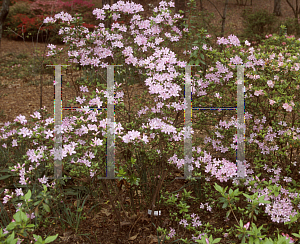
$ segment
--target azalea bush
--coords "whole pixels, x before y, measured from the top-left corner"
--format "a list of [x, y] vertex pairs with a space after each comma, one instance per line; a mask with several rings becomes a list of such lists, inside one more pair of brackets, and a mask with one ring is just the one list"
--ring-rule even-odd
[[[138, 68], [136, 76], [148, 86], [156, 106], [149, 109], [154, 104], [142, 97], [136, 105], [138, 113], [129, 110], [124, 105], [122, 89], [128, 88], [125, 81], [120, 78], [126, 73], [119, 70], [119, 78], [115, 84], [116, 96], [112, 97], [106, 90], [105, 84], [98, 84], [87, 101], [87, 96], [77, 97], [76, 101], [84, 108], [91, 105], [99, 108], [106, 103], [117, 105], [116, 113], [123, 114], [123, 119], [115, 124], [115, 143], [121, 145], [125, 152], [117, 169], [117, 176], [122, 177], [143, 194], [153, 212], [155, 203], [171, 207], [169, 213], [173, 226], [166, 229], [157, 226], [157, 230], [165, 235], [165, 240], [204, 243], [216, 243], [229, 236], [238, 238], [244, 243], [252, 243], [261, 240], [265, 243], [271, 243], [264, 233], [266, 230], [254, 223], [260, 216], [267, 217], [271, 222], [285, 224], [296, 238], [299, 229], [295, 223], [299, 217], [298, 174], [297, 165], [300, 133], [299, 122], [299, 94], [295, 91], [299, 90], [299, 40], [283, 34], [268, 35], [262, 43], [255, 48], [247, 40], [243, 43], [234, 35], [218, 38], [217, 45], [224, 47], [219, 51], [210, 46], [210, 35], [203, 29], [192, 43], [187, 25], [182, 31], [173, 24], [182, 17], [177, 14], [170, 16], [168, 7], [174, 7], [174, 3], [162, 1], [158, 7], [154, 8], [153, 18], [142, 20], [138, 13], [143, 10], [141, 5], [120, 1], [112, 6], [106, 5], [101, 9], [96, 9], [92, 12], [101, 22], [108, 16], [115, 21], [122, 17], [131, 16], [130, 24], [121, 23], [113, 23], [110, 29], [105, 29], [103, 22], [92, 32], [82, 25], [84, 20], [78, 15], [73, 16], [63, 12], [45, 19], [44, 23], [57, 24], [62, 26], [59, 32], [66, 44], [70, 45], [69, 61], [83, 66], [88, 65], [99, 71], [99, 67], [106, 68], [108, 64], [121, 64]], [[204, 138], [195, 138], [192, 149], [193, 157], [188, 170], [193, 171], [195, 176], [201, 176], [208, 182], [212, 179], [221, 183], [227, 182], [237, 175], [235, 161], [236, 141], [244, 138], [236, 138], [235, 130], [240, 126], [234, 115], [227, 122], [221, 112], [216, 112], [216, 119], [210, 119], [209, 113], [205, 114], [206, 122], [201, 112], [196, 114], [192, 129], [182, 128], [171, 115], [179, 116], [185, 107], [184, 92], [185, 75], [176, 70], [191, 64], [202, 64], [200, 72], [191, 79], [193, 98], [193, 107], [202, 106], [221, 107], [225, 104], [236, 104], [237, 69], [230, 65], [244, 65], [246, 137], [246, 179], [239, 181], [234, 179], [228, 192], [218, 184], [214, 184], [215, 193], [209, 192], [215, 199], [205, 203], [207, 212], [217, 208], [226, 210], [226, 218], [233, 217], [237, 225], [224, 234], [212, 227], [209, 222], [202, 222], [196, 212], [189, 212], [191, 202], [200, 200], [184, 190], [181, 196], [161, 191], [161, 185], [174, 167], [182, 169], [185, 161], [182, 141], [185, 136], [194, 134], [194, 130], [207, 131], [208, 135]], [[48, 177], [53, 175], [54, 166], [53, 161], [59, 156], [53, 148], [53, 117], [42, 120], [39, 112], [35, 112], [30, 125], [22, 114], [17, 117], [14, 123], [7, 122], [3, 128], [1, 142], [8, 159], [6, 163], [9, 169], [7, 180], [11, 177], [18, 177], [20, 185], [42, 191], [41, 183], [49, 187], [49, 194], [59, 197], [59, 188], [54, 181], [48, 183]], [[96, 112], [85, 109], [86, 113], [78, 112], [62, 121], [63, 140], [62, 159], [64, 170], [79, 183], [92, 188], [95, 177], [105, 175], [105, 160], [108, 123], [105, 112]], [[24, 152], [23, 159], [14, 163], [7, 153], [30, 139], [33, 143], [33, 148]], [[171, 50], [182, 37], [186, 42], [185, 59], [179, 61], [176, 54]], [[6, 189], [4, 203], [18, 199], [18, 194]], [[57, 50], [55, 45], [49, 45], [49, 56], [54, 56], [63, 50]], [[209, 151], [224, 153], [224, 159], [213, 158]], [[84, 94], [89, 92], [89, 80], [79, 88]], [[217, 123], [214, 131], [208, 129], [206, 123]], [[153, 191], [141, 191], [146, 184]], [[181, 238], [182, 233], [189, 233], [190, 238]], [[152, 168], [154, 175], [146, 176]], [[239, 202], [240, 198], [245, 202], [242, 206]], [[239, 190], [242, 183], [244, 190]], [[203, 202], [199, 208], [204, 209]], [[277, 236], [280, 241], [285, 238]], [[86, 179], [85, 183], [79, 179]]]
[[11, 39], [15, 39], [21, 37], [25, 37], [25, 39], [31, 41], [33, 37], [39, 37], [40, 40], [48, 35], [52, 38], [49, 42], [56, 42], [60, 39], [54, 37], [57, 36], [58, 30], [52, 27], [48, 27], [42, 26], [43, 19], [56, 13], [63, 11], [68, 12], [72, 14], [79, 13], [83, 13], [85, 21], [89, 22], [85, 26], [92, 29], [95, 25], [88, 24], [92, 17], [91, 11], [95, 5], [88, 1], [77, 0], [73, 0], [69, 2], [59, 1], [43, 1], [37, 0], [32, 2], [16, 2], [12, 7], [11, 5], [10, 10], [4, 25], [4, 31], [3, 36]]

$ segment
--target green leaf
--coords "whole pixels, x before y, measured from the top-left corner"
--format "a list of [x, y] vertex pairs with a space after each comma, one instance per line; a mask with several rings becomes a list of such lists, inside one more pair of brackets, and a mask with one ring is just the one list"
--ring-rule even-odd
[[13, 215], [15, 221], [17, 222], [21, 222], [21, 211], [19, 211]]
[[243, 194], [246, 198], [250, 199], [252, 198], [248, 195], [244, 193]]
[[221, 239], [222, 238], [216, 238], [215, 241], [214, 239], [212, 243], [219, 243]]
[[18, 240], [19, 239], [14, 239], [15, 235], [14, 230], [13, 233], [7, 237], [9, 238], [6, 239], [6, 243], [11, 244], [16, 244]]
[[34, 228], [36, 226], [34, 224], [30, 224], [25, 226], [28, 228]]
[[31, 190], [29, 189], [25, 196], [25, 200], [29, 200], [31, 197]]
[[12, 222], [10, 223], [6, 226], [6, 230], [13, 230], [17, 225], [17, 223], [16, 222]]
[[34, 206], [36, 206], [42, 201], [40, 200], [36, 202], [35, 201]]
[[253, 237], [251, 235], [249, 239], [249, 244], [253, 244]]
[[23, 222], [27, 222], [28, 221], [28, 217], [27, 216], [24, 212], [18, 211], [17, 213], [21, 212], [20, 213], [21, 219]]
[[299, 237], [300, 239], [300, 231], [299, 234], [295, 233], [291, 233], [296, 237]]
[[214, 188], [215, 188], [218, 192], [223, 193], [223, 188], [216, 183], [215, 184]]
[[45, 243], [49, 243], [54, 241], [58, 236], [58, 234], [54, 235], [56, 236], [51, 236], [46, 238], [45, 241]]
[[206, 63], [202, 60], [200, 60], [200, 64], [201, 62], [204, 66]]
[[1, 180], [7, 179], [8, 178], [12, 176], [13, 175], [3, 175], [5, 176], [1, 176], [0, 179]]
[[35, 244], [40, 243], [42, 243], [42, 237], [38, 235], [33, 234], [34, 237], [37, 241], [36, 240]]
[[43, 206], [45, 210], [49, 213], [50, 211], [50, 209], [48, 205], [44, 203], [43, 202]]

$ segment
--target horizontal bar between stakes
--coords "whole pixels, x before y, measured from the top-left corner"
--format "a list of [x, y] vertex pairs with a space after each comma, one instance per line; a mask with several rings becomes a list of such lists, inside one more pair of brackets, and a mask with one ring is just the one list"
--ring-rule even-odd
[[234, 110], [238, 108], [236, 107], [229, 108], [231, 107], [225, 108], [202, 108], [194, 107], [191, 109], [196, 110]]
[[66, 107], [62, 107], [63, 110], [89, 110], [87, 109], [92, 110], [97, 110], [108, 109], [106, 108], [76, 108], [78, 107], [72, 108]]
[[[62, 107], [63, 110], [86, 110], [88, 109], [93, 110], [97, 109], [96, 110], [108, 109], [106, 107], [104, 108], [79, 108], [75, 107], [77, 108]], [[221, 110], [219, 109], [226, 110], [233, 110], [238, 108], [234, 107], [236, 108], [200, 108], [194, 107], [191, 109], [196, 110]]]

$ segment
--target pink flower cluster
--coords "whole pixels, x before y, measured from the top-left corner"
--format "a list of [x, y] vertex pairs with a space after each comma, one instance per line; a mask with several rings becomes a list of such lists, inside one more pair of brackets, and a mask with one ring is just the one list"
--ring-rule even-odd
[[231, 35], [227, 37], [229, 38], [227, 39], [223, 37], [219, 38], [221, 37], [218, 37], [217, 44], [220, 45], [222, 44], [227, 45], [240, 46], [240, 42], [238, 38], [238, 37], [235, 36], [235, 35]]
[[295, 240], [291, 237], [288, 236], [290, 235], [282, 233], [283, 236], [286, 236], [286, 239], [290, 239], [290, 242], [288, 243], [294, 243]]
[[267, 39], [273, 36], [271, 35], [273, 34], [270, 34], [265, 36]]

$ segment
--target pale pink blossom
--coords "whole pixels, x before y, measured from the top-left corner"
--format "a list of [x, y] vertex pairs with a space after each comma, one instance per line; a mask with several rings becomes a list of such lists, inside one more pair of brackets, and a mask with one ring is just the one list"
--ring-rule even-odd
[[250, 223], [249, 221], [248, 223], [244, 225], [244, 229], [245, 227], [247, 231], [248, 227], [249, 229]]
[[264, 94], [263, 90], [258, 90], [260, 91], [255, 91], [254, 95], [256, 96], [263, 95], [264, 95]]
[[284, 103], [283, 106], [284, 109], [290, 112], [292, 111], [292, 106], [288, 105], [288, 103]]
[[276, 82], [271, 81], [273, 80], [268, 80], [267, 83], [269, 87], [273, 88], [275, 83]]

